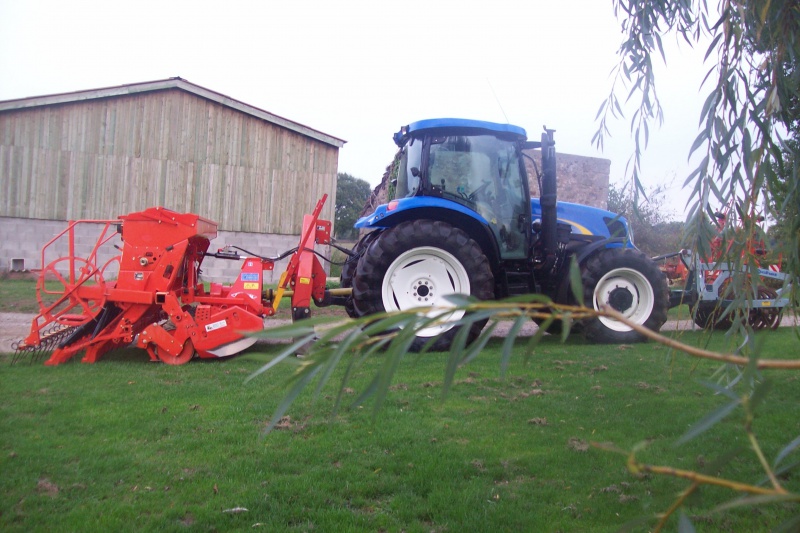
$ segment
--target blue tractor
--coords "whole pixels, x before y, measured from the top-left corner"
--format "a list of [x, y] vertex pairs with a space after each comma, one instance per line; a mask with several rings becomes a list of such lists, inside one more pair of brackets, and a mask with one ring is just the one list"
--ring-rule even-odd
[[[525, 130], [513, 125], [462, 119], [427, 119], [407, 125], [393, 136], [401, 152], [396, 178], [389, 185], [389, 201], [355, 223], [357, 228], [371, 230], [360, 239], [342, 270], [342, 287], [353, 289], [345, 304], [350, 316], [359, 317], [386, 311], [449, 306], [446, 296], [456, 293], [469, 294], [483, 301], [531, 293], [543, 294], [560, 303], [575, 303], [568, 270], [573, 257], [581, 268], [584, 299], [587, 306], [608, 305], [633, 321], [657, 332], [666, 320], [669, 298], [666, 279], [655, 263], [633, 245], [626, 219], [605, 210], [557, 201], [555, 153], [552, 129], [544, 131], [540, 142], [528, 142]], [[630, 343], [644, 340], [640, 334], [618, 321], [600, 316], [577, 325], [591, 342]], [[444, 322], [419, 332], [413, 348], [419, 349], [434, 337], [433, 350], [448, 350], [459, 327]], [[523, 149], [540, 148], [542, 153], [541, 172], [536, 168], [542, 197], [531, 199]], [[487, 321], [474, 323], [467, 338], [475, 339]], [[552, 330], [560, 329], [560, 323], [552, 323]], [[449, 319], [458, 320], [455, 312]]]

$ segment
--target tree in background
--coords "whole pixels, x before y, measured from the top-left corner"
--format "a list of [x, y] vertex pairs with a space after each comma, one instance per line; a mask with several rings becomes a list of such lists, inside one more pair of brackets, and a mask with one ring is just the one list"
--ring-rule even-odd
[[[615, 12], [622, 25], [623, 38], [611, 93], [598, 110], [599, 127], [593, 141], [601, 148], [610, 118], [622, 116], [625, 103], [636, 103], [630, 124], [636, 146], [628, 166], [635, 200], [645, 191], [640, 180], [642, 151], [648, 144], [650, 126], [663, 122], [663, 115], [656, 89], [654, 63], [659, 56], [666, 62], [661, 38], [673, 36], [693, 46], [708, 46], [705, 57], [710, 67], [702, 86], [708, 92], [699, 117], [700, 130], [689, 152], [701, 156], [698, 166], [684, 181], [695, 193], [685, 228], [696, 252], [706, 255], [715, 232], [711, 224], [716, 208], [726, 212], [719, 249], [725, 251], [724, 259], [736, 273], [730, 285], [737, 304], [753, 293], [751, 277], [760, 263], [749, 245], [760, 238], [759, 220], [765, 208], [778, 223], [776, 231], [784, 247], [784, 270], [792, 275], [795, 303], [800, 283], [800, 216], [796, 215], [800, 201], [800, 145], [797, 141], [800, 108], [800, 3], [796, 0], [613, 0]], [[681, 509], [699, 488], [709, 483], [743, 495], [718, 509], [794, 501], [789, 520], [775, 527], [781, 531], [796, 531], [800, 524], [800, 496], [784, 487], [787, 472], [797, 465], [782, 466], [780, 461], [800, 447], [800, 436], [793, 439], [772, 459], [765, 454], [753, 430], [754, 411], [769, 387], [769, 381], [754, 369], [762, 360], [751, 330], [745, 327], [746, 310], [732, 306], [725, 312], [742, 311], [728, 334], [740, 333], [743, 341], [735, 351], [748, 353], [748, 365], [726, 386], [714, 385], [715, 390], [731, 401], [705, 417], [678, 442], [686, 442], [707, 430], [735, 410], [745, 412], [748, 449], [762, 466], [767, 482], [751, 484], [686, 470], [637, 465], [634, 449], [627, 458], [631, 471], [680, 477], [690, 481], [669, 509], [652, 518], [658, 522], [653, 531], [662, 531], [679, 511], [678, 530], [695, 531], [688, 515]], [[732, 458], [718, 458], [720, 468]]]
[[636, 246], [651, 257], [668, 253], [678, 251], [682, 245], [684, 223], [673, 219], [673, 214], [666, 206], [666, 193], [664, 185], [651, 188], [647, 195], [647, 201], [639, 203], [635, 210], [631, 192], [627, 185], [620, 186], [613, 183], [609, 185], [608, 200], [608, 210], [626, 217], [631, 227]]
[[[708, 93], [700, 115], [700, 131], [690, 151], [701, 155], [699, 166], [686, 178], [685, 185], [693, 190], [694, 198], [687, 221], [687, 231], [699, 252], [707, 251], [709, 242], [714, 236], [708, 229], [715, 207], [727, 206], [732, 215], [726, 219], [724, 233], [732, 235], [738, 227], [753, 236], [758, 232], [757, 221], [764, 204], [779, 212], [781, 206], [800, 205], [800, 192], [797, 163], [786, 165], [786, 161], [798, 161], [799, 145], [785, 142], [798, 119], [800, 91], [800, 6], [796, 0], [722, 0], [713, 3], [702, 0], [613, 0], [615, 12], [622, 24], [623, 37], [612, 90], [598, 112], [599, 127], [593, 141], [601, 148], [609, 119], [622, 116], [624, 103], [635, 102], [630, 124], [636, 146], [629, 165], [635, 198], [644, 191], [640, 179], [641, 153], [648, 143], [650, 126], [663, 122], [663, 116], [656, 88], [654, 64], [659, 56], [666, 62], [661, 38], [673, 36], [693, 46], [707, 46], [706, 58], [710, 67], [703, 86]], [[800, 276], [800, 251], [793, 245], [786, 256], [788, 271]], [[732, 238], [731, 258], [739, 261], [746, 250]], [[795, 217], [786, 229], [797, 244], [800, 221]]]
[[797, 175], [800, 162], [793, 154], [797, 152], [800, 141], [800, 136], [797, 132], [794, 139], [787, 142], [794, 145], [794, 150], [784, 150], [784, 156], [783, 165], [776, 169], [776, 175], [769, 185], [772, 201], [770, 208], [770, 214], [775, 223], [768, 229], [768, 236], [778, 252], [785, 256], [791, 256], [800, 246], [800, 219], [800, 204], [793, 200], [794, 195], [789, 187], [799, 187], [797, 180], [791, 180], [791, 175]]
[[[776, 167], [768, 185], [772, 200], [770, 207], [770, 214], [775, 223], [768, 232], [771, 241], [775, 243], [777, 250], [784, 256], [790, 256], [800, 248], [800, 204], [797, 200], [797, 189], [800, 185], [797, 178], [800, 165], [800, 160], [797, 155], [800, 151], [800, 98], [794, 97], [789, 104], [794, 119], [789, 128], [792, 139], [787, 140]], [[800, 58], [795, 58], [795, 71], [800, 71]]]
[[346, 240], [355, 240], [359, 232], [353, 227], [370, 195], [371, 189], [369, 183], [346, 173], [338, 173], [335, 213], [335, 238]]

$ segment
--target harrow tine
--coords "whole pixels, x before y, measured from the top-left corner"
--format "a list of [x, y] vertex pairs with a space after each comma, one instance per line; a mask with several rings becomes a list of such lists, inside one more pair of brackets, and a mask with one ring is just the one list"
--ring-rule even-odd
[[[40, 341], [37, 345], [25, 346], [22, 341], [13, 343], [14, 354], [12, 357], [11, 366], [22, 360], [29, 357], [29, 363], [31, 364], [47, 357], [56, 349], [62, 340], [72, 334], [75, 327], [66, 326], [59, 324], [55, 324], [43, 332]], [[24, 346], [20, 347], [21, 343]]]

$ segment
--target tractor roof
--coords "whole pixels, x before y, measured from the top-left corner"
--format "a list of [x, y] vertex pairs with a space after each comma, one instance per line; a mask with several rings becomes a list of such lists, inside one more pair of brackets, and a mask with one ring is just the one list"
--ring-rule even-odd
[[509, 124], [502, 124], [476, 120], [449, 118], [441, 118], [437, 119], [428, 119], [415, 122], [403, 127], [393, 136], [395, 143], [399, 146], [403, 146], [407, 140], [410, 134], [421, 131], [439, 129], [449, 129], [458, 128], [468, 130], [484, 131], [494, 135], [498, 133], [515, 136], [520, 140], [526, 140], [527, 136], [526, 132], [523, 128]]

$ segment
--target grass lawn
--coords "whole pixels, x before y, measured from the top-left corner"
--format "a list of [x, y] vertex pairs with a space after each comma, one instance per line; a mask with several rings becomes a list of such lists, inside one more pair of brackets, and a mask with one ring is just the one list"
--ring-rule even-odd
[[[36, 281], [32, 279], [16, 279], [6, 278], [0, 280], [0, 312], [35, 313], [39, 313], [39, 306], [36, 295]], [[48, 286], [57, 291], [57, 282], [48, 282]]]
[[[312, 404], [310, 391], [301, 396], [280, 428], [262, 440], [259, 435], [285, 392], [284, 383], [299, 360], [279, 366], [245, 385], [244, 379], [278, 352], [276, 346], [258, 345], [268, 353], [242, 355], [223, 362], [196, 362], [178, 367], [150, 363], [133, 349], [113, 352], [96, 365], [72, 363], [53, 368], [26, 364], [9, 365], [10, 355], [0, 356], [0, 531], [122, 531], [245, 530], [257, 525], [271, 531], [612, 531], [635, 518], [665, 511], [687, 482], [655, 476], [635, 477], [625, 469], [625, 457], [591, 447], [590, 442], [612, 443], [627, 450], [646, 440], [649, 444], [637, 457], [653, 464], [698, 470], [737, 446], [744, 446], [740, 410], [689, 444], [677, 447], [673, 443], [698, 420], [725, 401], [700, 384], [718, 365], [693, 360], [652, 343], [633, 346], [590, 346], [577, 337], [566, 344], [547, 336], [527, 365], [515, 356], [506, 380], [499, 377], [500, 340], [493, 341], [476, 361], [460, 370], [448, 400], [440, 401], [445, 354], [409, 355], [401, 365], [385, 407], [373, 423], [369, 405], [331, 417], [333, 384]], [[774, 385], [754, 425], [769, 461], [800, 432], [798, 373], [765, 372]], [[721, 489], [704, 489], [689, 504], [699, 531], [765, 531], [798, 512], [797, 507], [774, 505], [709, 515], [704, 512], [731, 496]], [[763, 474], [752, 453], [745, 450], [718, 472], [723, 476], [752, 483]], [[784, 329], [760, 334], [771, 357], [793, 357], [800, 345], [793, 331]], [[346, 397], [355, 398], [382, 362], [380, 355], [360, 370]], [[789, 491], [800, 492], [800, 478], [795, 474], [782, 480]], [[706, 345], [701, 333], [683, 333], [684, 341]], [[710, 347], [722, 347], [723, 336], [713, 337]], [[799, 459], [797, 450], [785, 462]]]
[[685, 304], [680, 305], [669, 309], [668, 314], [668, 320], [691, 320], [692, 317], [689, 306]]

